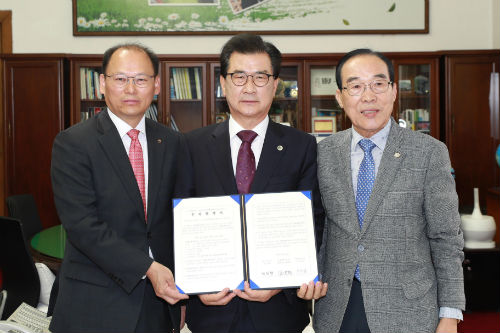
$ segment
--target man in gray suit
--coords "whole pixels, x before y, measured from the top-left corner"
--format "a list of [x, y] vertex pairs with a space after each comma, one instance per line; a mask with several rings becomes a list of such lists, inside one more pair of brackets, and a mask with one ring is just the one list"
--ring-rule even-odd
[[336, 75], [338, 87], [335, 97], [352, 122], [352, 128], [335, 134], [322, 141], [318, 148], [318, 175], [321, 194], [326, 213], [326, 220], [320, 262], [323, 280], [329, 284], [329, 293], [316, 303], [314, 325], [317, 333], [326, 332], [455, 332], [465, 306], [462, 265], [463, 255], [463, 236], [459, 227], [458, 201], [447, 149], [444, 144], [427, 135], [400, 128], [391, 116], [397, 93], [392, 62], [381, 54], [367, 49], [358, 49], [346, 54], [339, 62]]

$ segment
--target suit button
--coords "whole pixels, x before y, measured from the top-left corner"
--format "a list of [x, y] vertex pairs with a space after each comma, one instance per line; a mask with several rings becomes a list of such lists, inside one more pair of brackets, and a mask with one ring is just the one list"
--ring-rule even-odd
[[358, 252], [363, 252], [364, 250], [364, 246], [360, 244], [359, 246], [358, 244], [357, 250], [358, 248]]
[[150, 239], [152, 238], [152, 236], [151, 232], [147, 232], [147, 238]]

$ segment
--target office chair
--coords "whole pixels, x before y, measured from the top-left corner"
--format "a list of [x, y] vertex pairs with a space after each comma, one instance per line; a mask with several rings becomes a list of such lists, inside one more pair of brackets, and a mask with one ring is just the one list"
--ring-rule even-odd
[[19, 220], [2, 216], [0, 219], [0, 269], [2, 270], [3, 284], [2, 289], [8, 291], [3, 313], [1, 318], [4, 320], [10, 316], [19, 306], [23, 302], [24, 302], [36, 308], [38, 304], [40, 293], [40, 280], [31, 255], [27, 246], [21, 225]]
[[29, 194], [21, 194], [7, 197], [6, 201], [8, 207], [9, 217], [15, 218], [20, 220], [21, 224], [24, 234], [26, 240], [29, 241], [34, 235], [42, 230], [42, 226], [35, 201], [33, 195]]

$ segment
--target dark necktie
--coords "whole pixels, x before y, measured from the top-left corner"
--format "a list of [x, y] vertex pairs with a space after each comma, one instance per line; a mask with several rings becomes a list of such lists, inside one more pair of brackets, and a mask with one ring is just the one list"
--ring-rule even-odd
[[255, 158], [253, 153], [251, 149], [251, 144], [258, 134], [250, 130], [243, 130], [236, 134], [242, 141], [238, 154], [236, 168], [236, 181], [239, 194], [244, 194], [249, 193], [252, 182], [254, 178], [256, 168], [255, 163]]
[[[372, 150], [376, 145], [371, 141], [367, 139], [363, 139], [358, 143], [364, 152], [364, 157], [361, 163], [358, 175], [356, 199], [356, 207], [360, 229], [362, 228], [365, 213], [375, 179], [375, 163], [372, 154]], [[360, 282], [359, 264], [355, 271], [355, 276]]]
[[146, 202], [145, 189], [145, 181], [144, 166], [143, 153], [141, 145], [139, 139], [138, 141], [139, 130], [133, 129], [126, 133], [131, 139], [131, 143], [129, 151], [129, 157], [136, 180], [139, 188], [143, 203], [145, 216], [147, 220]]

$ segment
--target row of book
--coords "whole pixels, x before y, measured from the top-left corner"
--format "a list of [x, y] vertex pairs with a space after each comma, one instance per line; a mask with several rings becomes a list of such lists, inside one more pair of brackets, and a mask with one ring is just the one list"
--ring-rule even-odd
[[104, 106], [102, 107], [88, 107], [85, 111], [81, 111], [80, 114], [80, 121], [84, 121], [90, 118], [95, 115], [96, 115], [100, 112], [105, 110], [107, 108]]
[[99, 72], [95, 69], [91, 68], [81, 67], [80, 70], [80, 87], [81, 99], [101, 99], [104, 97], [100, 91], [99, 86]]
[[188, 67], [190, 68], [172, 68], [171, 79], [170, 77], [171, 95], [171, 99], [202, 99], [201, 78], [200, 80], [201, 72], [201, 68]]

